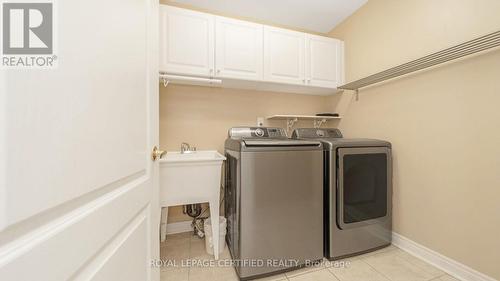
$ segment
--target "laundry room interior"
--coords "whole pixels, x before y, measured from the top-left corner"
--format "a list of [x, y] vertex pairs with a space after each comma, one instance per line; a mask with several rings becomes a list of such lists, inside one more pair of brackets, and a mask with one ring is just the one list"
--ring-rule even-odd
[[[326, 120], [319, 128], [338, 128], [344, 137], [383, 139], [392, 143], [393, 190], [392, 229], [405, 243], [410, 241], [492, 276], [500, 276], [494, 261], [500, 260], [497, 252], [489, 249], [500, 247], [497, 237], [500, 225], [479, 214], [498, 214], [498, 192], [493, 186], [498, 184], [498, 154], [478, 153], [477, 147], [481, 147], [481, 151], [498, 151], [500, 136], [497, 129], [500, 115], [497, 109], [499, 85], [496, 81], [500, 71], [500, 55], [497, 50], [483, 54], [473, 55], [379, 83], [356, 91], [345, 90], [325, 95], [311, 95], [277, 91], [184, 85], [160, 85], [160, 146], [167, 150], [178, 150], [178, 144], [185, 142], [196, 146], [197, 150], [216, 150], [222, 153], [229, 128], [237, 126], [256, 127], [260, 119], [265, 121], [261, 126], [287, 128], [287, 123], [293, 121], [292, 129], [314, 127], [314, 119], [268, 118], [275, 115], [311, 116], [320, 113], [337, 113], [339, 118]], [[500, 22], [497, 18], [498, 3], [494, 1], [482, 1], [482, 5], [469, 1], [369, 1], [329, 31], [320, 35], [340, 39], [344, 43], [343, 82], [354, 81], [467, 41], [498, 29]], [[236, 13], [222, 12], [196, 1], [163, 1], [162, 4], [241, 19], [248, 19]], [[179, 207], [169, 207], [168, 221], [175, 224], [193, 220]], [[285, 273], [272, 280], [293, 279], [293, 274]], [[442, 280], [453, 280], [440, 277], [432, 271], [431, 278]], [[476, 227], [471, 227], [464, 221], [475, 221]], [[418, 275], [415, 280], [431, 280]], [[395, 280], [414, 280], [398, 276]], [[269, 23], [251, 18], [251, 22]], [[338, 280], [369, 280], [365, 279], [340, 279]], [[321, 280], [313, 276], [309, 280]], [[304, 31], [295, 27], [294, 31]]]
[[[500, 0], [150, 0], [70, 1], [40, 0], [30, 3], [0, 0], [3, 15], [0, 96], [0, 280], [248, 281], [500, 281]], [[22, 60], [51, 59], [55, 65], [34, 66]]]

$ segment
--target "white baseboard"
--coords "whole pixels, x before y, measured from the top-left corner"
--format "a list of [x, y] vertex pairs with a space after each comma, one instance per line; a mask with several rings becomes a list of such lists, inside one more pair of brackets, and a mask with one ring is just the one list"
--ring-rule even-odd
[[397, 233], [393, 232], [392, 235], [392, 244], [401, 249], [429, 263], [458, 279], [464, 281], [497, 281], [497, 280], [473, 269], [457, 261], [447, 257], [441, 254], [415, 242]]
[[169, 223], [168, 223], [166, 227], [166, 231], [167, 235], [169, 234], [173, 234], [186, 232], [193, 231], [193, 227], [191, 225], [192, 222], [190, 221], [181, 221], [183, 222]]

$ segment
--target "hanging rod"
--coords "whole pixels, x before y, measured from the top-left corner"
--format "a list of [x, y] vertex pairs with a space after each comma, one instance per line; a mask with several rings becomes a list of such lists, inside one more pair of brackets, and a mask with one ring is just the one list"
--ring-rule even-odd
[[161, 73], [160, 72], [159, 77], [160, 81], [164, 82], [165, 87], [166, 86], [170, 83], [168, 82], [177, 83], [193, 84], [208, 85], [218, 85], [222, 84], [222, 80], [218, 79], [208, 78], [204, 78], [187, 76], [173, 75]]
[[403, 64], [369, 76], [346, 84], [339, 87], [339, 89], [350, 90], [355, 90], [404, 75], [440, 64], [444, 63], [463, 57], [500, 46], [500, 31], [498, 31], [463, 43], [432, 54]]

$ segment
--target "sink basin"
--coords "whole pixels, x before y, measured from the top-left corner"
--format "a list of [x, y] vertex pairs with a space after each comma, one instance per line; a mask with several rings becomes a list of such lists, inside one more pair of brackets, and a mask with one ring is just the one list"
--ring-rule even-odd
[[221, 170], [222, 162], [227, 158], [216, 151], [197, 151], [183, 154], [179, 152], [167, 152], [166, 156], [160, 160], [160, 202], [163, 207], [188, 204], [207, 202], [213, 194], [217, 194], [215, 198], [219, 198], [220, 185], [221, 179]]
[[180, 152], [168, 152], [164, 158], [160, 160], [160, 163], [164, 162], [165, 163], [172, 163], [195, 162], [207, 162], [214, 161], [218, 162], [223, 161], [226, 159], [223, 155], [216, 151], [206, 150], [208, 151], [200, 151], [188, 152], [183, 154]]
[[[166, 228], [168, 213], [168, 207], [173, 206], [209, 202], [210, 214], [218, 217], [219, 213], [221, 181], [222, 163], [226, 158], [218, 152], [214, 151], [196, 151], [182, 154], [179, 152], [167, 152], [166, 156], [160, 160], [160, 204], [162, 208], [161, 236], [161, 240], [164, 241], [166, 236]], [[215, 259], [218, 259], [219, 251], [218, 239], [214, 239], [214, 249]], [[219, 226], [213, 223], [212, 228], [213, 237], [219, 237]], [[211, 221], [218, 221], [216, 218]]]

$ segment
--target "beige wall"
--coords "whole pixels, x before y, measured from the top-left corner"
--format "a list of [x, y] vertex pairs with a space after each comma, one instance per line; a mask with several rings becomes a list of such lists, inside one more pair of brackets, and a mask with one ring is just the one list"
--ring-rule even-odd
[[[264, 117], [276, 114], [313, 114], [326, 111], [331, 107], [327, 97], [269, 92], [190, 86], [170, 85], [166, 88], [160, 85], [160, 147], [168, 151], [179, 151], [181, 142], [187, 142], [201, 150], [217, 150], [222, 153], [228, 129], [234, 126], [256, 126], [257, 117]], [[169, 222], [189, 220], [187, 216], [183, 215], [180, 208], [169, 208]], [[271, 121], [265, 125], [285, 127], [285, 121]], [[312, 122], [300, 122], [295, 126], [312, 126]], [[335, 121], [329, 121], [329, 126], [336, 126]]]
[[[423, 245], [495, 278], [500, 280], [500, 53], [500, 49], [363, 90], [357, 103], [349, 93], [332, 97], [334, 105], [344, 116], [339, 126], [347, 137], [370, 137], [386, 139], [393, 143], [394, 153], [394, 230], [399, 233]], [[370, 0], [366, 5], [331, 32], [332, 36], [345, 40], [347, 74], [346, 80], [351, 81], [364, 76], [450, 46], [500, 29], [500, 0]]]

